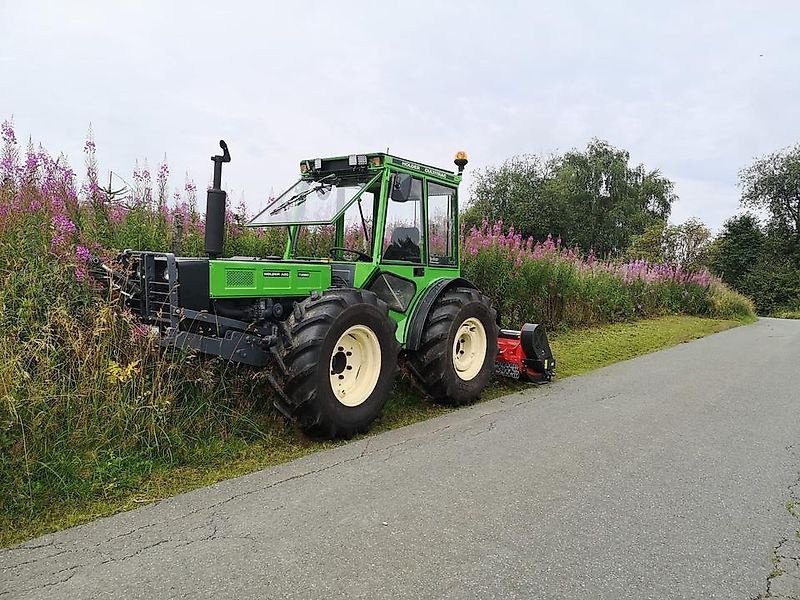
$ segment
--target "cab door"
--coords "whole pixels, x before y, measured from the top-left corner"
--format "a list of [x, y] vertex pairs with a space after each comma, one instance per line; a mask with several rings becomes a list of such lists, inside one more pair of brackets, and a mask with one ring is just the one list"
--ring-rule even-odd
[[431, 275], [435, 277], [458, 277], [460, 272], [459, 268], [457, 219], [458, 213], [457, 188], [441, 184], [429, 179], [426, 183], [425, 196], [425, 209], [427, 229], [426, 237], [428, 254], [427, 259], [427, 265]]
[[376, 241], [379, 245], [378, 270], [368, 287], [389, 305], [391, 315], [398, 323], [398, 341], [404, 338], [405, 322], [420, 291], [425, 289], [429, 280], [424, 198], [425, 180], [421, 177], [404, 173], [393, 173], [389, 178], [381, 227], [379, 237]]

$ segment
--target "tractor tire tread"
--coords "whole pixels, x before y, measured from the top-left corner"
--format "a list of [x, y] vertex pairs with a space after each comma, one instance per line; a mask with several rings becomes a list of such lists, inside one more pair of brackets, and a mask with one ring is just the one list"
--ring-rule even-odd
[[[456, 287], [445, 290], [432, 307], [426, 319], [419, 348], [409, 354], [409, 366], [422, 388], [434, 401], [453, 406], [469, 403], [478, 398], [491, 376], [497, 351], [497, 338], [499, 331], [496, 322], [496, 313], [489, 298], [472, 288]], [[455, 322], [464, 310], [477, 311], [486, 330], [487, 338], [487, 357], [479, 375], [473, 380], [465, 384], [457, 379], [451, 363], [449, 341], [454, 328], [461, 324]], [[481, 305], [481, 309], [474, 306]]]
[[282, 413], [290, 415], [300, 429], [311, 437], [324, 439], [339, 438], [348, 439], [367, 430], [374, 416], [362, 422], [336, 422], [320, 405], [319, 376], [318, 369], [321, 358], [321, 349], [328, 332], [345, 310], [355, 305], [368, 305], [374, 315], [375, 309], [384, 317], [381, 321], [391, 333], [389, 347], [384, 350], [392, 360], [386, 372], [393, 381], [398, 368], [397, 359], [400, 348], [395, 337], [397, 323], [388, 315], [388, 306], [373, 293], [367, 290], [354, 288], [332, 288], [320, 294], [296, 303], [288, 318], [278, 326], [279, 337], [273, 349], [277, 359], [273, 374], [283, 393], [274, 401]]

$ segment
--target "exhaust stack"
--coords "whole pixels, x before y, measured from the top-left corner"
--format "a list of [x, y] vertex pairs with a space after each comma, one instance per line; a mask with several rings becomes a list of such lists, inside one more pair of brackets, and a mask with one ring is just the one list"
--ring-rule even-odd
[[211, 258], [216, 258], [222, 255], [225, 235], [226, 192], [221, 189], [222, 164], [232, 161], [225, 141], [220, 140], [219, 144], [223, 151], [222, 155], [212, 156], [211, 159], [214, 163], [213, 186], [207, 190], [207, 199], [205, 223], [205, 252]]

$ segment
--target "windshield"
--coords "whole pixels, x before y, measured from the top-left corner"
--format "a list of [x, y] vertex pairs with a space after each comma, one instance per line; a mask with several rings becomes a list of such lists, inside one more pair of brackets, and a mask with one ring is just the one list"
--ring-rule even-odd
[[249, 222], [248, 226], [262, 226], [319, 223], [330, 223], [339, 212], [344, 209], [355, 196], [365, 188], [372, 178], [342, 179], [332, 174], [315, 180], [302, 179], [273, 201]]

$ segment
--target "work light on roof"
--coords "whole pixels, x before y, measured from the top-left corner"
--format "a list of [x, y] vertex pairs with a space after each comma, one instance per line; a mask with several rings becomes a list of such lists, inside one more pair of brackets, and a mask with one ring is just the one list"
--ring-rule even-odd
[[349, 166], [367, 166], [368, 163], [366, 155], [350, 155], [348, 158], [348, 162]]

